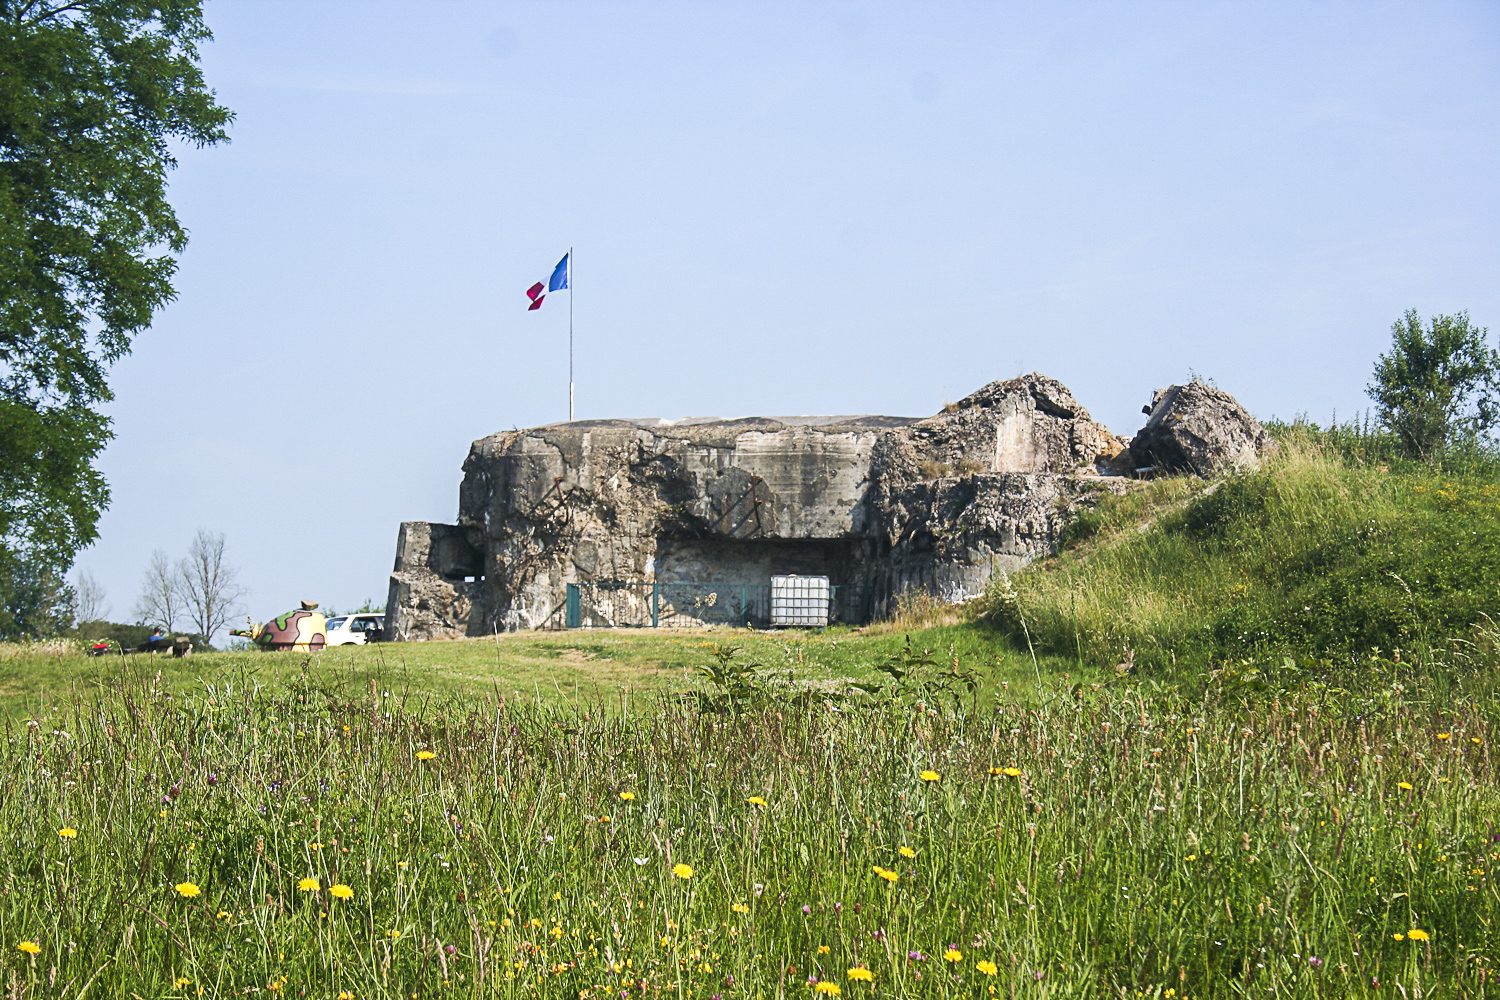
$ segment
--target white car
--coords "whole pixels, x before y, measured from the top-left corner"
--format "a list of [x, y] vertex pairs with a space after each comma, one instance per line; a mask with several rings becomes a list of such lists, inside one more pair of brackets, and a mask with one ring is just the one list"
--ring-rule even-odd
[[378, 641], [384, 624], [384, 614], [356, 614], [329, 618], [326, 623], [326, 646], [350, 645]]

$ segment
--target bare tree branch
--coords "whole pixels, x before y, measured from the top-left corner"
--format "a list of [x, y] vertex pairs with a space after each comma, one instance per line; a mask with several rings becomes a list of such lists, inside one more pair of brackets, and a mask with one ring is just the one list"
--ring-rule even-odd
[[90, 571], [84, 570], [78, 574], [75, 584], [75, 621], [79, 623], [104, 620], [108, 614], [105, 589]]
[[43, 10], [28, 20], [25, 16], [35, 4], [29, 2], [21, 12], [17, 23], [39, 24], [63, 13], [70, 12], [78, 13], [84, 11], [87, 7], [87, 3], [78, 0], [78, 2], [65, 3], [51, 9]]
[[238, 610], [237, 603], [244, 591], [237, 581], [237, 570], [224, 562], [225, 537], [222, 533], [214, 534], [199, 528], [186, 557], [179, 562], [178, 575], [187, 612], [197, 633], [211, 643], [214, 636]]
[[164, 552], [156, 549], [142, 577], [142, 589], [133, 611], [138, 621], [165, 629], [170, 632], [175, 630], [178, 619], [182, 616], [184, 603], [181, 593], [181, 583], [177, 573]]

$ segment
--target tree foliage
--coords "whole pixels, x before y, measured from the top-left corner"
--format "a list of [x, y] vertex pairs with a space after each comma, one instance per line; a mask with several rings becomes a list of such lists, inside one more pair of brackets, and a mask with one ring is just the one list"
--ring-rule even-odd
[[1500, 417], [1500, 352], [1486, 344], [1487, 329], [1472, 326], [1467, 313], [1435, 316], [1425, 330], [1417, 310], [1410, 310], [1392, 328], [1393, 342], [1390, 350], [1379, 357], [1367, 391], [1377, 405], [1380, 420], [1398, 436], [1409, 457], [1432, 459], [1457, 440], [1473, 440], [1495, 426]]
[[53, 636], [68, 630], [73, 624], [74, 592], [57, 568], [40, 559], [24, 557], [0, 546], [0, 637], [11, 639]]
[[166, 174], [175, 164], [172, 142], [204, 147], [224, 140], [231, 113], [217, 104], [199, 69], [197, 46], [210, 38], [197, 0], [0, 0], [0, 553], [0, 571], [22, 574], [2, 588], [20, 594], [24, 580], [60, 578], [79, 548], [96, 538], [97, 518], [109, 499], [107, 485], [92, 464], [110, 436], [109, 421], [96, 408], [111, 398], [106, 372], [174, 293], [171, 280], [188, 237], [166, 197]]

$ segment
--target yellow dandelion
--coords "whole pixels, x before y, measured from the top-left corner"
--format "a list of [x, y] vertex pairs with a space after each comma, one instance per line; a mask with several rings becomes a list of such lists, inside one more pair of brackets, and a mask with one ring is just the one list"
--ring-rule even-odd
[[923, 770], [920, 775], [921, 780], [928, 782], [937, 782], [941, 780], [940, 774], [933, 770]]
[[61, 838], [68, 839], [73, 839], [77, 837], [77, 830], [71, 827], [65, 827], [58, 830], [58, 834]]
[[687, 880], [692, 878], [694, 874], [694, 870], [690, 865], [680, 863], [673, 866], [671, 872], [677, 879]]
[[829, 981], [819, 981], [814, 988], [817, 993], [830, 996], [841, 996], [841, 989], [836, 983]]
[[37, 955], [42, 950], [39, 944], [33, 941], [27, 940], [20, 942], [17, 946], [18, 950], [33, 956]]
[[958, 949], [950, 948], [943, 952], [942, 958], [949, 963], [957, 963], [962, 961], [963, 955]]
[[862, 967], [855, 967], [847, 970], [846, 975], [849, 980], [853, 981], [870, 982], [874, 982], [874, 975], [869, 969]]
[[1479, 738], [1475, 737], [1471, 737], [1471, 742], [1476, 745], [1480, 745], [1482, 742]]
[[308, 877], [300, 880], [297, 884], [298, 890], [305, 892], [315, 892], [320, 890], [321, 887], [319, 879]]
[[435, 752], [424, 750], [416, 754], [417, 759], [425, 761], [433, 759], [437, 756]]
[[910, 859], [916, 857], [916, 851], [908, 846], [904, 845], [897, 850], [902, 857]]
[[1401, 933], [1394, 933], [1392, 936], [1393, 940], [1397, 941], [1401, 941], [1405, 939], [1405, 935]]
[[999, 972], [995, 963], [987, 960], [981, 960], [976, 963], [976, 969], [984, 975], [994, 977]]
[[749, 906], [743, 903], [736, 903], [731, 906], [731, 910], [736, 913], [744, 914], [749, 912]]
[[898, 880], [899, 876], [896, 872], [886, 869], [880, 866], [873, 866], [873, 872], [879, 877], [889, 882], [894, 882]]
[[1430, 940], [1430, 936], [1428, 932], [1418, 929], [1412, 929], [1407, 932], [1407, 936], [1410, 940], [1422, 942], [1426, 942]]
[[339, 883], [334, 885], [330, 889], [330, 893], [334, 898], [346, 901], [354, 898], [354, 890], [346, 884]]
[[625, 791], [620, 793], [619, 794], [619, 799], [627, 802], [635, 800], [636, 796], [634, 792]]
[[751, 796], [746, 800], [749, 804], [761, 807], [767, 807], [767, 802], [763, 797], [757, 796]]
[[174, 888], [179, 895], [185, 898], [192, 898], [201, 895], [201, 888], [192, 882], [184, 882], [175, 885]]

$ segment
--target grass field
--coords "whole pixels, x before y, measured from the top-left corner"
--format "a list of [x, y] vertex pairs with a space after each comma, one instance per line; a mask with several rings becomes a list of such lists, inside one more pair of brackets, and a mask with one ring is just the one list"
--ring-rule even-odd
[[1265, 471], [1206, 486], [1183, 480], [1152, 483], [1082, 519], [1061, 556], [994, 588], [969, 618], [913, 598], [899, 623], [815, 633], [735, 630], [570, 632], [323, 651], [86, 659], [69, 643], [0, 647], [1, 985], [11, 997], [628, 998], [931, 998], [1496, 997], [1500, 781], [1496, 768], [1500, 506], [1485, 474], [1382, 470], [1298, 444]]
[[[191, 695], [149, 670], [95, 678], [38, 722], [13, 722], [0, 769], [0, 932], [12, 996], [607, 997], [936, 997], [1489, 996], [1496, 937], [1494, 691], [1487, 674], [1373, 660], [1358, 689], [1313, 681], [1277, 691], [1221, 676], [1186, 691], [1128, 675], [1020, 688], [1029, 661], [978, 707], [914, 692], [829, 700], [777, 692], [731, 701], [571, 696], [562, 681], [543, 702], [488, 685], [489, 696], [452, 697], [482, 669], [478, 643], [430, 644], [405, 651], [411, 678], [446, 671], [448, 692], [393, 684], [392, 649], [355, 650], [301, 670], [301, 658], [265, 657], [248, 667], [227, 654]], [[533, 637], [521, 645], [540, 674], [572, 662], [566, 650], [623, 660], [622, 647], [640, 644], [655, 670], [677, 677], [702, 636]], [[937, 646], [953, 629], [915, 638]]]
[[[74, 643], [59, 642], [32, 647], [0, 647], [0, 710], [15, 718], [39, 717], [84, 695], [105, 691], [123, 678], [160, 674], [163, 689], [182, 696], [219, 685], [276, 685], [289, 676], [308, 676], [309, 682], [339, 697], [359, 696], [374, 679], [408, 697], [426, 701], [499, 696], [530, 701], [606, 703], [709, 688], [696, 669], [710, 661], [708, 650], [714, 643], [737, 646], [739, 661], [760, 663], [762, 672], [783, 684], [835, 693], [851, 681], [868, 682], [880, 678], [873, 666], [904, 647], [906, 632], [898, 629], [758, 632], [754, 630], [717, 628], [684, 630], [655, 629], [526, 633], [451, 642], [338, 647], [317, 653], [216, 652], [175, 659], [165, 656], [85, 657]], [[1037, 672], [1030, 659], [985, 629], [961, 624], [921, 630], [918, 645], [938, 658], [957, 656], [980, 669], [989, 683], [992, 676], [1034, 685]], [[1074, 667], [1055, 661], [1042, 664], [1043, 676]]]

